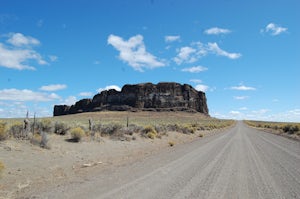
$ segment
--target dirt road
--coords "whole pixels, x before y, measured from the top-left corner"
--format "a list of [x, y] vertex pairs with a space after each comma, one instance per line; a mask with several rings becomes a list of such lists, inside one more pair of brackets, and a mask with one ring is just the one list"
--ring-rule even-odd
[[191, 143], [169, 148], [158, 154], [148, 156], [142, 160], [129, 164], [105, 169], [92, 177], [79, 182], [59, 187], [46, 193], [41, 193], [36, 196], [43, 198], [110, 198], [114, 199], [119, 198], [173, 198], [177, 199], [188, 198], [273, 198], [300, 198], [300, 143], [289, 139], [256, 130], [245, 126], [242, 122], [238, 122], [234, 128], [230, 129], [223, 133], [197, 140]]

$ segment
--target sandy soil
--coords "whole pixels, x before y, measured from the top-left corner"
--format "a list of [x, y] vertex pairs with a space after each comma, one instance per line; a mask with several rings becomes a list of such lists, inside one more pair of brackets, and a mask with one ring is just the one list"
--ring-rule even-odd
[[[14, 140], [12, 139], [0, 142], [0, 161], [6, 166], [1, 175], [0, 182], [0, 198], [22, 198], [22, 196], [27, 195], [32, 191], [37, 192], [55, 188], [73, 182], [80, 182], [81, 179], [87, 178], [92, 175], [94, 171], [98, 171], [102, 169], [108, 168], [113, 165], [121, 165], [132, 161], [133, 162], [145, 156], [157, 153], [165, 148], [169, 148], [169, 141], [175, 142], [175, 147], [183, 143], [191, 142], [196, 139], [200, 139], [199, 132], [187, 135], [175, 132], [168, 132], [168, 136], [164, 136], [160, 139], [157, 138], [153, 140], [136, 135], [136, 140], [127, 141], [113, 140], [109, 138], [103, 137], [93, 140], [87, 138], [79, 143], [67, 142], [68, 136], [61, 136], [53, 134], [49, 136], [49, 142], [51, 149], [44, 149], [32, 144], [27, 140]], [[211, 135], [222, 131], [216, 129], [214, 132], [200, 131], [205, 136]]]

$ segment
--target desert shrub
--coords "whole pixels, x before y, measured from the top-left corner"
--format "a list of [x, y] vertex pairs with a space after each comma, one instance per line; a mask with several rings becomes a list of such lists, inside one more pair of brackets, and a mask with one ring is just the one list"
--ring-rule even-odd
[[286, 133], [293, 134], [298, 131], [299, 131], [299, 127], [296, 125], [286, 124], [288, 125], [284, 125], [283, 127], [283, 131]]
[[54, 126], [54, 133], [60, 135], [66, 135], [69, 129], [70, 129], [67, 125], [67, 124], [60, 122], [56, 122]]
[[122, 127], [120, 130], [120, 131], [122, 134], [133, 135], [135, 133], [140, 133], [138, 132], [142, 131], [143, 127], [135, 125], [136, 124], [131, 124], [127, 127]]
[[171, 141], [168, 142], [168, 143], [170, 147], [174, 146], [175, 144], [175, 142]]
[[8, 136], [6, 128], [6, 123], [0, 123], [0, 141], [3, 140], [5, 140]]
[[157, 132], [153, 126], [146, 126], [143, 130], [143, 135], [147, 135], [145, 136], [149, 138], [152, 139], [156, 138], [158, 134], [157, 133]]
[[10, 126], [9, 130], [9, 134], [13, 136], [15, 138], [22, 138], [24, 137], [23, 132], [23, 123], [21, 122], [15, 122]]
[[189, 133], [194, 134], [196, 130], [195, 129], [193, 126], [189, 125], [186, 125], [181, 127], [181, 132], [185, 134], [191, 134]]
[[200, 137], [204, 137], [204, 134], [200, 133], [199, 136]]
[[116, 135], [117, 132], [120, 131], [121, 127], [122, 129], [122, 125], [118, 124], [110, 124], [106, 125], [102, 125], [100, 130], [101, 134], [102, 135], [106, 135], [111, 136]]
[[36, 127], [40, 130], [38, 131], [50, 133], [52, 132], [52, 121], [49, 119], [42, 119], [42, 120], [36, 123]]
[[179, 132], [180, 130], [180, 126], [177, 124], [168, 124], [166, 127], [167, 131], [175, 131]]
[[41, 136], [40, 147], [50, 149], [50, 147], [48, 143], [48, 137], [46, 132], [41, 132]]
[[155, 125], [155, 127], [154, 127], [157, 133], [163, 134], [167, 132], [167, 127], [164, 125]]
[[84, 130], [80, 127], [74, 127], [76, 128], [72, 128], [70, 131], [72, 140], [76, 142], [79, 142], [82, 138], [83, 136], [84, 138], [85, 134]]

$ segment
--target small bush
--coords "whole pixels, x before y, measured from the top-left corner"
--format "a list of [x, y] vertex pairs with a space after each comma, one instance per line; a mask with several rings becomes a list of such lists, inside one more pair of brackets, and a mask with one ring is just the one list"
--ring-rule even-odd
[[143, 130], [143, 134], [147, 136], [145, 137], [151, 138], [149, 139], [153, 139], [157, 137], [157, 131], [153, 128], [155, 127], [150, 126], [146, 126]]
[[185, 125], [187, 126], [183, 126], [181, 129], [181, 131], [185, 134], [191, 134], [189, 133], [194, 134], [196, 130], [195, 129], [193, 126]]
[[75, 142], [79, 142], [85, 134], [84, 130], [80, 127], [75, 127], [77, 128], [72, 128], [70, 131], [72, 140]]
[[107, 125], [102, 125], [100, 131], [102, 136], [103, 135], [107, 135], [112, 136], [116, 134], [122, 127], [122, 125], [118, 124], [109, 124]]
[[43, 148], [50, 149], [50, 147], [48, 143], [48, 137], [46, 132], [41, 132], [41, 137], [40, 146]]
[[52, 121], [49, 119], [42, 119], [39, 123], [38, 121], [36, 125], [39, 130], [40, 131], [50, 133], [52, 132]]
[[68, 131], [70, 128], [64, 123], [60, 122], [56, 122], [54, 128], [54, 133], [60, 135], [66, 135]]
[[204, 137], [204, 134], [200, 133], [199, 136], [200, 137]]
[[34, 145], [38, 145], [36, 146], [40, 145], [42, 139], [41, 135], [36, 133], [36, 135], [35, 133], [31, 139], [30, 138], [30, 143]]
[[124, 134], [131, 135], [133, 135], [135, 133], [140, 133], [138, 132], [142, 131], [143, 127], [135, 125], [136, 124], [131, 124], [127, 127], [124, 127], [119, 130]]
[[290, 125], [286, 125], [283, 127], [283, 131], [290, 134], [294, 134], [295, 132], [299, 131], [299, 127], [296, 125], [292, 125], [288, 124]]
[[171, 141], [168, 142], [168, 143], [170, 147], [173, 147], [175, 144], [175, 142]]
[[0, 141], [3, 140], [5, 140], [8, 136], [6, 129], [6, 123], [0, 123]]
[[23, 131], [23, 123], [21, 122], [14, 122], [10, 127], [9, 131], [10, 135], [11, 135], [15, 138], [19, 139], [20, 138], [24, 138]]

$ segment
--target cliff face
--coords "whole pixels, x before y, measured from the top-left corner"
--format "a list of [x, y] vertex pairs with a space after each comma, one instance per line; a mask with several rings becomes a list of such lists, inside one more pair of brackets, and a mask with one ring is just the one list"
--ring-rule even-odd
[[75, 103], [76, 104], [71, 106], [63, 105], [54, 105], [54, 116], [64, 115], [85, 112], [109, 110], [114, 111], [137, 111], [141, 110], [162, 111], [186, 111], [199, 112], [208, 115], [208, 110], [205, 93], [194, 89], [193, 87], [187, 84], [182, 85], [178, 83], [173, 83], [168, 82], [164, 83], [158, 83], [157, 85], [150, 83], [131, 85], [125, 85], [120, 92], [113, 89], [112, 90], [104, 91], [94, 96], [93, 99], [83, 99]]

